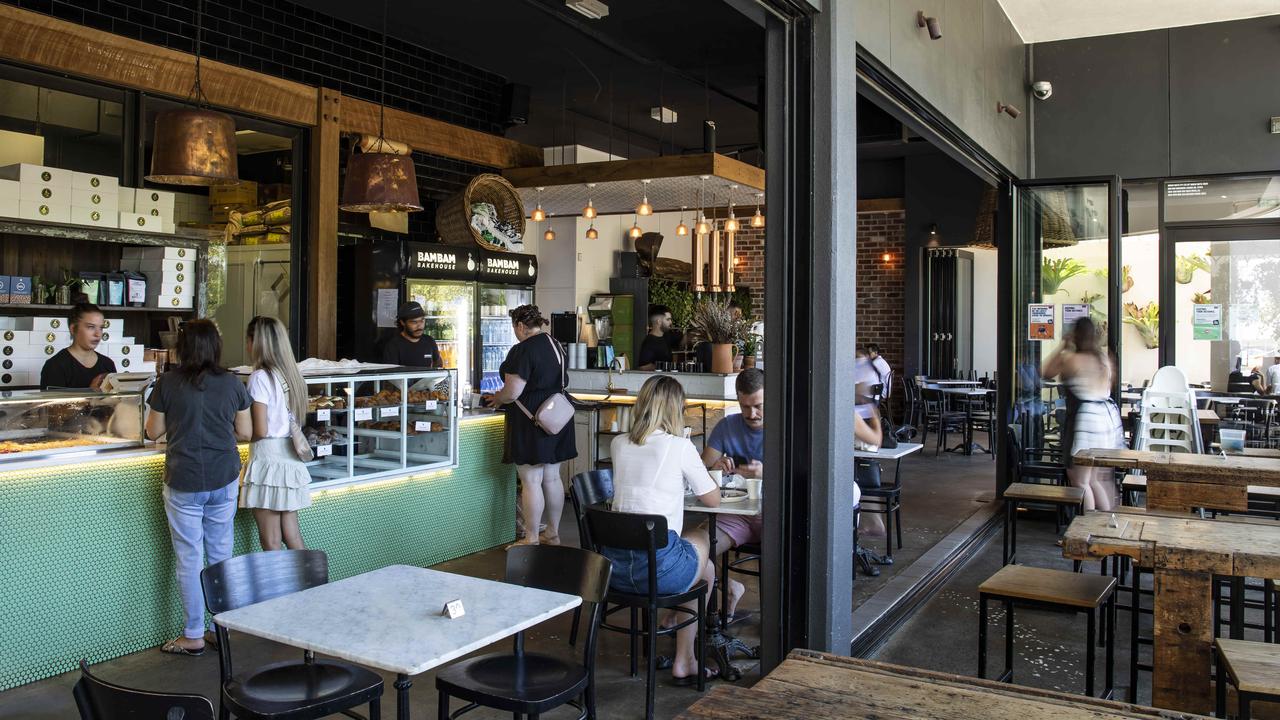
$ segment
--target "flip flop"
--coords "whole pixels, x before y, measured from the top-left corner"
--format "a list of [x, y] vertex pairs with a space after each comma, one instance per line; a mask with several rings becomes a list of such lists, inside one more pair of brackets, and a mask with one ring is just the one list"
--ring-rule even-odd
[[[696, 671], [694, 674], [682, 677], [672, 677], [672, 684], [679, 687], [697, 686], [697, 676]], [[719, 679], [720, 675], [719, 669], [708, 666], [706, 669], [706, 680], [708, 682]]]
[[205, 650], [204, 646], [197, 650], [192, 650], [179, 645], [176, 640], [170, 640], [163, 645], [160, 649], [163, 653], [196, 657], [204, 655]]

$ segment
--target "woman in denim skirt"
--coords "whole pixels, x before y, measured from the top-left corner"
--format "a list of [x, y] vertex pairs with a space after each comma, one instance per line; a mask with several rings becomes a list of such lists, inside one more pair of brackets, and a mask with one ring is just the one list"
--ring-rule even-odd
[[[685, 395], [678, 381], [668, 376], [655, 376], [643, 384], [634, 407], [634, 420], [630, 431], [613, 439], [611, 448], [614, 465], [614, 494], [611, 508], [619, 512], [665, 516], [668, 527], [667, 545], [656, 552], [658, 595], [686, 592], [699, 578], [711, 586], [714, 580], [714, 567], [708, 558], [708, 535], [703, 527], [683, 531], [685, 484], [706, 506], [715, 507], [720, 503], [719, 488], [706, 469], [693, 442], [683, 436]], [[648, 552], [605, 548], [600, 551], [613, 562], [612, 587], [623, 592], [639, 594], [648, 593]], [[678, 686], [696, 682], [697, 663], [694, 651], [696, 628], [692, 623], [676, 632], [676, 654], [672, 667], [673, 679]], [[685, 604], [694, 613], [695, 603]]]

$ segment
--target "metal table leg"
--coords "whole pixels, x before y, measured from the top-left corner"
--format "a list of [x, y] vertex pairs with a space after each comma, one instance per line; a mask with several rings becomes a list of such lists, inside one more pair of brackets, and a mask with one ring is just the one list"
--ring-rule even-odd
[[409, 690], [412, 685], [412, 679], [408, 676], [404, 674], [398, 674], [394, 686], [397, 691], [397, 720], [410, 720], [410, 707]]

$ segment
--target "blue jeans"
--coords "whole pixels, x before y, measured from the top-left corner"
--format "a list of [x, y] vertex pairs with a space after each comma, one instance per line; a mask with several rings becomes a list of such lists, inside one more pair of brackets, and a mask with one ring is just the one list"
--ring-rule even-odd
[[[669, 528], [667, 545], [655, 552], [657, 588], [656, 595], [668, 595], [682, 593], [691, 587], [699, 574], [697, 551], [689, 541], [682, 538]], [[609, 586], [624, 593], [643, 595], [648, 593], [648, 560], [647, 551], [638, 551], [601, 547], [601, 554], [610, 559], [614, 568]]]
[[205, 614], [206, 610], [202, 590], [200, 574], [206, 563], [215, 564], [231, 557], [233, 542], [233, 523], [237, 507], [238, 484], [234, 481], [219, 489], [205, 492], [187, 492], [175, 490], [166, 485], [162, 493], [176, 559], [176, 576], [185, 616], [184, 637], [194, 639], [203, 637], [206, 625]]

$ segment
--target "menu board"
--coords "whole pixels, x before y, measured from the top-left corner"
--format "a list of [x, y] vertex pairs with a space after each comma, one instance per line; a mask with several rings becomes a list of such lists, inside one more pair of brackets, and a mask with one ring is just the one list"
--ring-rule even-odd
[[1028, 304], [1028, 339], [1032, 341], [1043, 341], [1055, 339], [1055, 304]]

